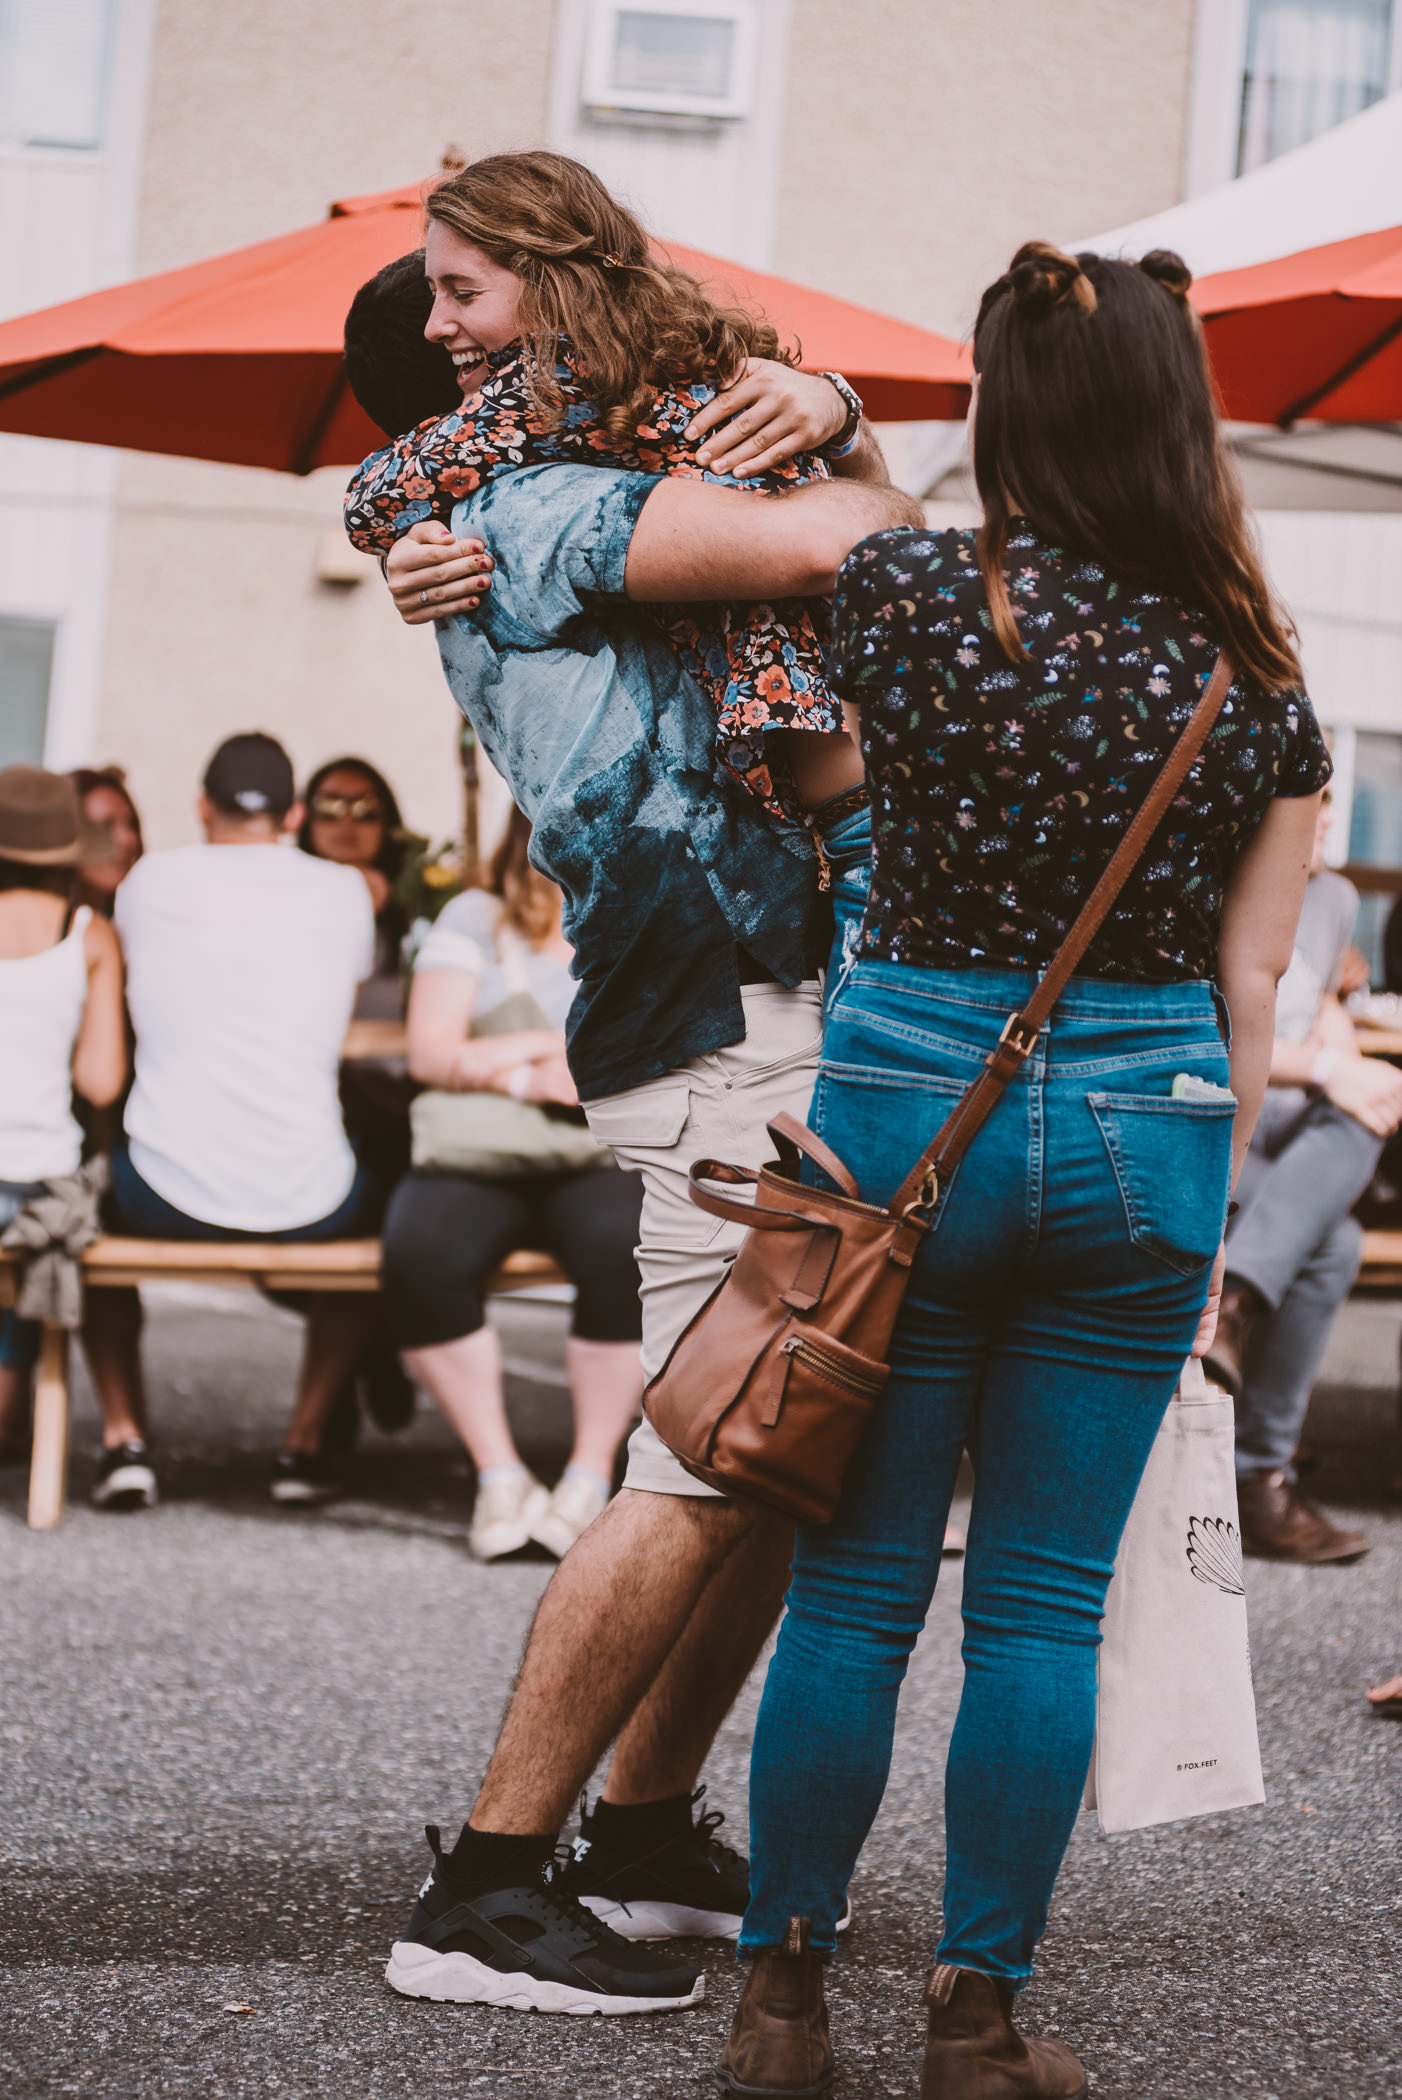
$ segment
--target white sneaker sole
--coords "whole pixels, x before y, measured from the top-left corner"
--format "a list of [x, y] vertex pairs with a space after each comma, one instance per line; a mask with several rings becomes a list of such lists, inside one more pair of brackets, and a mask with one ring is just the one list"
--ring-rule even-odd
[[400, 1994], [441, 2003], [489, 2004], [507, 2010], [584, 2016], [655, 2013], [690, 2008], [704, 2000], [704, 1976], [698, 1976], [688, 1995], [673, 1998], [605, 1996], [522, 1973], [502, 1974], [460, 1950], [441, 1954], [415, 1942], [396, 1942], [384, 1975], [388, 1984]]
[[743, 1919], [734, 1913], [714, 1912], [663, 1902], [624, 1904], [606, 1896], [584, 1895], [578, 1900], [622, 1939], [637, 1942], [696, 1937], [735, 1940]]
[[[631, 1941], [659, 1941], [691, 1937], [736, 1940], [743, 1920], [737, 1914], [707, 1911], [663, 1902], [624, 1904], [605, 1896], [583, 1895], [578, 1900], [620, 1937]], [[840, 1935], [850, 1928], [852, 1914], [849, 1900], [835, 1928]]]
[[147, 1466], [134, 1464], [119, 1468], [94, 1488], [90, 1499], [97, 1509], [118, 1506], [122, 1508], [153, 1507], [159, 1498], [155, 1473]]
[[270, 1501], [287, 1506], [318, 1506], [339, 1498], [345, 1492], [340, 1484], [320, 1484], [292, 1481], [275, 1481], [269, 1489]]

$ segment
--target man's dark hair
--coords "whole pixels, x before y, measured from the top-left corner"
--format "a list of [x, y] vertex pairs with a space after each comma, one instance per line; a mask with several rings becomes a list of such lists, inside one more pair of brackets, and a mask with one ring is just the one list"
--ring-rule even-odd
[[432, 417], [446, 415], [459, 406], [462, 398], [449, 352], [440, 344], [427, 342], [423, 332], [431, 313], [432, 297], [424, 271], [424, 252], [422, 248], [385, 266], [356, 293], [345, 322], [344, 355], [348, 385], [361, 408], [388, 437], [394, 438]]

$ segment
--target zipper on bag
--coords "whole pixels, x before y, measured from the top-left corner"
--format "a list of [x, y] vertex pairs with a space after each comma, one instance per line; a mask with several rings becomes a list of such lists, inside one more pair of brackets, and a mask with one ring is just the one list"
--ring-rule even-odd
[[781, 1347], [784, 1354], [802, 1363], [830, 1382], [844, 1387], [865, 1398], [872, 1399], [878, 1397], [885, 1379], [866, 1377], [801, 1335], [793, 1334], [786, 1338]]

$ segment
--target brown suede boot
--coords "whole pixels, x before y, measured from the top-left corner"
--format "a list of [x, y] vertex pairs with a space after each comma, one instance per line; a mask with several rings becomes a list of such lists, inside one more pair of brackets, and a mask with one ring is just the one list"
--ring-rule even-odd
[[928, 2033], [919, 2100], [1084, 2100], [1088, 2090], [1084, 2068], [1068, 2047], [1053, 2039], [1023, 2039], [1013, 2027], [1011, 2016], [1013, 1993], [1008, 1985], [982, 1973], [941, 1964], [931, 1970], [927, 1981]]
[[793, 1918], [780, 1949], [762, 1951], [753, 1959], [722, 2058], [719, 2074], [720, 2090], [738, 2100], [822, 2100], [831, 2090], [833, 2063], [823, 1985], [825, 1959], [809, 1950], [809, 1920]]
[[1340, 1563], [1358, 1560], [1371, 1549], [1366, 1535], [1337, 1528], [1301, 1494], [1282, 1469], [1239, 1477], [1238, 1498], [1243, 1550], [1251, 1556], [1310, 1564]]
[[1227, 1278], [1223, 1288], [1214, 1338], [1204, 1359], [1204, 1370], [1207, 1377], [1230, 1393], [1234, 1398], [1240, 1396], [1243, 1380], [1243, 1361], [1247, 1341], [1253, 1322], [1263, 1309], [1263, 1301], [1254, 1289]]

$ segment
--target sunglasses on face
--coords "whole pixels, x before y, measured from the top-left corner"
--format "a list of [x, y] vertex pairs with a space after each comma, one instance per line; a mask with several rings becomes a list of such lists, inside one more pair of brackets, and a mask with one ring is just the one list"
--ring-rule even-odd
[[363, 823], [383, 821], [383, 809], [374, 795], [363, 795], [354, 797], [320, 794], [312, 798], [310, 806], [312, 816], [318, 819], [336, 821], [348, 818]]

